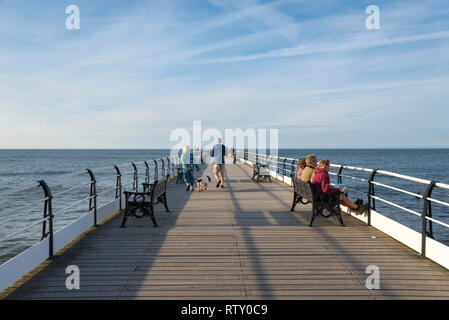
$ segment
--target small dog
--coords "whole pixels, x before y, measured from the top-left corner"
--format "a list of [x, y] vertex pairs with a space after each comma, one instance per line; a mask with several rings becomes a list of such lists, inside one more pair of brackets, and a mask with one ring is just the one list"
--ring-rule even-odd
[[207, 190], [208, 184], [211, 180], [212, 179], [208, 176], [203, 176], [194, 181], [197, 183], [199, 191], [200, 192], [205, 192]]

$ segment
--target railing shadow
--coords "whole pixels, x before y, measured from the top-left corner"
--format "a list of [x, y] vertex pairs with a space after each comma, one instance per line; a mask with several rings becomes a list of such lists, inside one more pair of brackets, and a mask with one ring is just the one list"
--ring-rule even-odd
[[[145, 279], [156, 262], [158, 255], [164, 244], [164, 240], [191, 196], [191, 193], [182, 191], [185, 187], [185, 183], [175, 184], [176, 178], [167, 184], [167, 201], [170, 212], [166, 213], [163, 204], [155, 205], [155, 216], [160, 227], [154, 228], [149, 217], [145, 217], [141, 219], [129, 218], [124, 229], [120, 227], [123, 218], [124, 210], [102, 225], [75, 240], [63, 253], [36, 270], [31, 278], [5, 298], [10, 300], [23, 299], [137, 299], [139, 290], [145, 283]], [[70, 265], [76, 265], [79, 270], [80, 288], [75, 290], [69, 290], [66, 285], [67, 278], [66, 269]]]

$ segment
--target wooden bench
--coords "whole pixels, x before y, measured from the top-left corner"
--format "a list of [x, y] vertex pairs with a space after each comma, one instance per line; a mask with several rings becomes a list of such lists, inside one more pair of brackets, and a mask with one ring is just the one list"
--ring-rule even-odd
[[142, 218], [148, 215], [151, 219], [154, 227], [158, 227], [154, 214], [154, 205], [158, 203], [163, 203], [167, 212], [170, 212], [167, 205], [166, 192], [166, 188], [168, 180], [168, 175], [167, 178], [161, 181], [155, 180], [154, 183], [144, 183], [144, 192], [136, 192], [124, 191], [126, 204], [124, 216], [122, 222], [121, 227], [124, 227], [128, 218], [129, 217]]
[[315, 192], [310, 182], [305, 182], [296, 178], [297, 177], [292, 177], [293, 186], [294, 192], [292, 207], [290, 211], [293, 212], [296, 204], [300, 202], [304, 204], [312, 203], [312, 216], [309, 225], [311, 227], [316, 217], [320, 215], [325, 218], [328, 218], [333, 215], [337, 217], [341, 225], [344, 226], [342, 218], [339, 204], [340, 192], [337, 192], [335, 200], [331, 198], [329, 194]]
[[270, 183], [272, 182], [271, 179], [269, 168], [265, 167], [265, 166], [260, 164], [260, 163], [257, 162], [253, 164], [253, 175], [252, 180], [256, 182], [259, 182], [260, 179], [267, 179], [271, 182]]

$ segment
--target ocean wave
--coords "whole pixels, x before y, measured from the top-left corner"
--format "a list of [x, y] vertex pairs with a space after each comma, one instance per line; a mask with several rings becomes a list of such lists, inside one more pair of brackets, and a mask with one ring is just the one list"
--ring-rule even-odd
[[9, 177], [19, 176], [36, 175], [41, 176], [56, 175], [60, 175], [72, 173], [74, 171], [33, 171], [31, 172], [17, 172], [13, 173], [9, 172], [4, 173], [0, 173], [0, 176]]

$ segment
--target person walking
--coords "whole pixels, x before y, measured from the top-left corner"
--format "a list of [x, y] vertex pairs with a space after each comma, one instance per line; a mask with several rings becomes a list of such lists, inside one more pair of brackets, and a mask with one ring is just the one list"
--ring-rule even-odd
[[[221, 183], [221, 188], [224, 188], [224, 167], [225, 163], [224, 158], [226, 154], [226, 148], [221, 142], [221, 138], [216, 138], [216, 143], [212, 149], [210, 153], [210, 156], [214, 158], [214, 170], [213, 168], [214, 175], [217, 181], [217, 183], [216, 187], [218, 188]], [[221, 176], [220, 178], [219, 176], [219, 172]]]
[[193, 163], [193, 153], [190, 152], [190, 149], [188, 145], [183, 146], [183, 151], [181, 156], [182, 168], [183, 172], [184, 180], [186, 184], [186, 191], [189, 191], [189, 189], [194, 190], [193, 170], [195, 166]]

